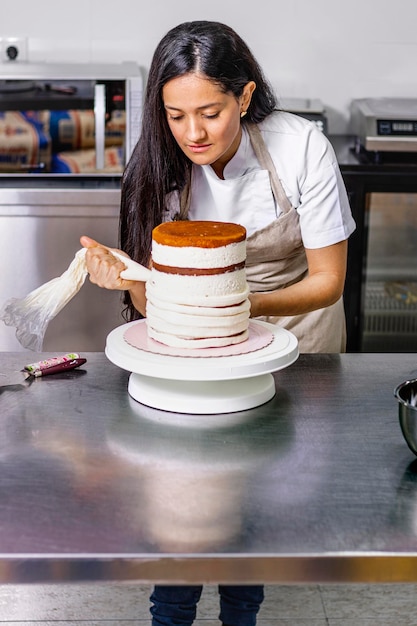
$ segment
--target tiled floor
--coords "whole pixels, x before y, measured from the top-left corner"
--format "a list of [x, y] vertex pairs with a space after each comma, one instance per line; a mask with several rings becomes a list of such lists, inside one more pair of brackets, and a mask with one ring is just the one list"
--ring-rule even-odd
[[[417, 585], [355, 585], [349, 586], [325, 585], [321, 586], [266, 586], [266, 598], [258, 618], [258, 626], [417, 626]], [[150, 626], [149, 603], [150, 587], [127, 584], [83, 585], [6, 585], [0, 587], [0, 625], [24, 626]], [[206, 586], [199, 604], [196, 626], [219, 626], [217, 587]]]

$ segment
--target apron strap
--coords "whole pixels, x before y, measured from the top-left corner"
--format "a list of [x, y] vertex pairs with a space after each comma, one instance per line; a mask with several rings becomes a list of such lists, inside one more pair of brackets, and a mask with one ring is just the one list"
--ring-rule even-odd
[[284, 214], [293, 208], [284, 190], [271, 157], [263, 139], [261, 133], [257, 124], [247, 123], [246, 125], [254, 152], [261, 165], [264, 169], [268, 170], [270, 178], [271, 186], [274, 197], [277, 204], [281, 209]]
[[[276, 204], [280, 207], [283, 213], [286, 213], [293, 208], [284, 190], [271, 157], [267, 149], [259, 128], [257, 124], [247, 123], [246, 126], [254, 152], [259, 162], [264, 169], [268, 170], [270, 179], [271, 187]], [[191, 199], [191, 180], [189, 179], [180, 194], [180, 207], [179, 211], [174, 218], [176, 220], [187, 220]]]

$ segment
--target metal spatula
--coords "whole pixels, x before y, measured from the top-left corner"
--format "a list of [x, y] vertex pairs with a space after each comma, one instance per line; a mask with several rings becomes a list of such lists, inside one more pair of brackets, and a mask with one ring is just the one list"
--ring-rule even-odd
[[19, 385], [23, 384], [29, 378], [33, 375], [29, 372], [25, 371], [15, 371], [7, 374], [0, 373], [0, 387], [8, 386]]

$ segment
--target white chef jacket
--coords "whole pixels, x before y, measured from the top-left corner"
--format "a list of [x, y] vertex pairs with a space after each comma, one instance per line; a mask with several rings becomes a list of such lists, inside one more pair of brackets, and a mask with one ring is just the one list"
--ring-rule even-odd
[[[325, 136], [315, 123], [290, 113], [278, 111], [270, 115], [258, 126], [287, 196], [299, 216], [301, 233], [304, 246], [313, 249], [332, 245], [348, 238], [355, 228], [345, 188], [332, 146]], [[241, 142], [236, 153], [224, 169], [224, 180], [219, 178], [210, 165], [203, 166], [193, 165], [192, 174], [191, 201], [188, 219], [237, 222], [246, 227], [248, 236], [272, 223], [281, 212], [273, 197], [268, 172], [262, 169], [255, 155], [244, 123]]]

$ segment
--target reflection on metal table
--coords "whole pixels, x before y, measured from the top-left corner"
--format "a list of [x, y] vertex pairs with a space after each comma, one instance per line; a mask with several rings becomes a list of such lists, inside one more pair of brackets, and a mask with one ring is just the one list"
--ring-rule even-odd
[[[417, 376], [417, 356], [412, 354], [301, 355], [292, 366], [274, 373], [277, 395], [264, 405], [236, 413], [207, 415], [177, 414], [145, 407], [127, 394], [128, 373], [111, 364], [103, 353], [86, 353], [87, 363], [82, 368], [0, 390], [0, 583], [19, 582], [134, 580], [141, 582], [202, 583], [417, 582], [417, 461], [402, 437], [393, 390], [399, 382]], [[22, 368], [22, 353], [0, 353], [0, 372]], [[30, 355], [33, 361], [50, 353]]]

